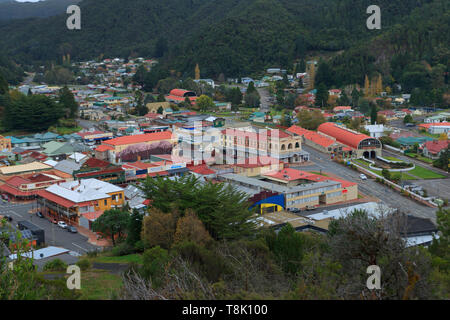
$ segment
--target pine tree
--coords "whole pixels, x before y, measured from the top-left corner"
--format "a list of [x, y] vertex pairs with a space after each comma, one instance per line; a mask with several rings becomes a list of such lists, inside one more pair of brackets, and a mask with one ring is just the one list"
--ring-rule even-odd
[[199, 65], [197, 62], [195, 69], [195, 80], [199, 80], [200, 78], [200, 70]]
[[368, 97], [370, 94], [370, 82], [368, 77], [367, 75], [365, 76], [364, 91], [365, 97]]

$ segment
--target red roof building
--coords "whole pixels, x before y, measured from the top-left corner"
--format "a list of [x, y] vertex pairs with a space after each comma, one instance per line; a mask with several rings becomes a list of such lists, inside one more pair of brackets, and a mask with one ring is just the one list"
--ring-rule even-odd
[[440, 157], [441, 153], [447, 149], [450, 143], [450, 140], [435, 140], [431, 141], [428, 141], [423, 144], [421, 148], [423, 150], [423, 154], [428, 157], [434, 159], [436, 159]]
[[184, 102], [187, 97], [191, 102], [195, 102], [197, 98], [195, 93], [191, 91], [180, 89], [174, 89], [170, 91], [170, 94], [165, 97], [166, 101], [177, 103]]
[[381, 155], [381, 150], [382, 146], [379, 140], [358, 132], [343, 127], [331, 122], [327, 122], [320, 125], [317, 131], [334, 139], [338, 142], [352, 148], [352, 152], [351, 156], [359, 158], [362, 157], [373, 158]]

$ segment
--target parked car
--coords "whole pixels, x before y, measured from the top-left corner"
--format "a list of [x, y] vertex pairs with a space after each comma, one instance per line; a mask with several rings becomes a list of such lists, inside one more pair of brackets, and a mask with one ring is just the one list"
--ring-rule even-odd
[[64, 229], [68, 228], [67, 227], [67, 225], [64, 221], [60, 221], [56, 224], [58, 224], [58, 226]]
[[37, 211], [36, 214], [39, 218], [44, 218], [43, 214], [39, 211]]
[[75, 227], [71, 226], [67, 226], [67, 228], [66, 228], [68, 232], [75, 233], [77, 233], [77, 229]]
[[360, 178], [363, 180], [367, 180], [367, 176], [364, 174], [360, 174]]
[[58, 222], [59, 221], [55, 218], [51, 219], [51, 221], [53, 224], [57, 224]]
[[5, 215], [3, 216], [7, 221], [11, 222], [13, 220], [11, 216], [9, 215]]
[[305, 210], [306, 209], [308, 211], [314, 210], [316, 208], [313, 206], [306, 206]]
[[293, 213], [298, 213], [302, 211], [298, 208], [290, 208], [289, 211]]

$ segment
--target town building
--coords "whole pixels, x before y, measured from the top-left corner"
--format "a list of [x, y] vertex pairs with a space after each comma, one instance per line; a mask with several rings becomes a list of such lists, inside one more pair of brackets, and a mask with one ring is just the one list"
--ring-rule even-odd
[[320, 125], [317, 131], [333, 138], [338, 142], [346, 146], [352, 150], [348, 152], [349, 157], [354, 158], [359, 158], [363, 157], [368, 158], [375, 158], [382, 155], [382, 146], [381, 142], [377, 139], [355, 131], [349, 129], [331, 122], [327, 122]]
[[215, 154], [217, 163], [245, 163], [245, 159], [254, 157], [267, 156], [288, 163], [297, 163], [304, 162], [309, 160], [309, 155], [306, 151], [302, 150], [302, 137], [289, 132], [277, 129], [239, 128], [240, 129], [229, 128], [222, 131], [221, 143], [217, 148]]
[[53, 185], [43, 190], [39, 190], [37, 194], [38, 196], [37, 202], [38, 210], [48, 217], [64, 221], [69, 224], [74, 225], [79, 225], [79, 219], [82, 215], [97, 212], [102, 212], [109, 209], [123, 206], [125, 200], [124, 193], [124, 189], [109, 183], [94, 179], [85, 179], [87, 180], [74, 181]]
[[424, 156], [425, 156], [432, 159], [437, 159], [440, 157], [441, 153], [445, 151], [449, 146], [450, 142], [450, 140], [434, 140], [432, 141], [428, 141], [423, 144], [420, 148], [422, 151]]
[[342, 152], [344, 146], [336, 141], [334, 138], [324, 135], [320, 133], [308, 130], [294, 125], [286, 130], [295, 134], [303, 137], [303, 142], [307, 145], [321, 152], [332, 154], [337, 154]]

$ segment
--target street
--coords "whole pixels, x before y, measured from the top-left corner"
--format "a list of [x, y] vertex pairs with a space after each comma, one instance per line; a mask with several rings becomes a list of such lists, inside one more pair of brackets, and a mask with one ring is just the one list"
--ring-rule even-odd
[[12, 225], [15, 227], [19, 221], [27, 220], [41, 228], [45, 231], [45, 241], [47, 245], [52, 246], [61, 247], [78, 253], [79, 254], [86, 254], [88, 251], [97, 250], [97, 247], [87, 242], [87, 238], [79, 233], [71, 233], [66, 230], [59, 227], [45, 218], [40, 218], [34, 214], [27, 213], [33, 207], [33, 203], [23, 204], [13, 204], [9, 202], [5, 203], [1, 201], [0, 206], [0, 215], [9, 215], [13, 218]]
[[310, 153], [310, 160], [315, 164], [308, 166], [303, 166], [296, 168], [300, 170], [311, 171], [320, 171], [332, 173], [344, 179], [358, 183], [358, 189], [363, 193], [370, 196], [377, 197], [391, 207], [399, 209], [406, 213], [419, 217], [431, 219], [435, 224], [436, 220], [436, 213], [437, 209], [425, 206], [403, 196], [382, 184], [375, 182], [375, 180], [370, 178], [364, 181], [359, 178], [360, 173], [349, 168], [331, 161], [330, 155], [322, 153], [305, 145], [302, 146], [304, 150]]

